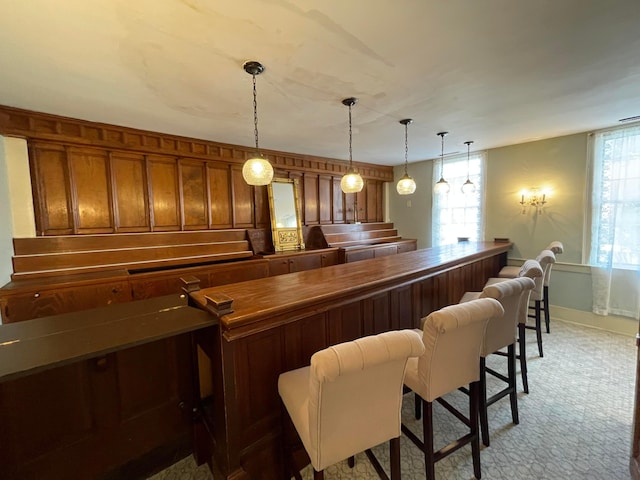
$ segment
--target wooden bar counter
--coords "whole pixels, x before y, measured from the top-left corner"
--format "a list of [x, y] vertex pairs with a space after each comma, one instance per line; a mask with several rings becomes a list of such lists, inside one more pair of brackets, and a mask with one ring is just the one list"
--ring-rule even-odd
[[330, 345], [394, 329], [415, 328], [422, 317], [446, 305], [457, 303], [465, 291], [480, 291], [488, 277], [495, 276], [506, 263], [506, 254], [512, 244], [491, 242], [465, 243], [420, 250], [362, 261], [189, 292], [191, 302], [213, 314], [220, 321], [211, 337], [200, 345], [212, 361], [212, 395], [203, 401], [201, 428], [196, 427], [195, 458], [209, 463], [216, 479], [284, 479], [281, 406], [277, 390], [277, 378], [282, 372], [308, 365], [312, 354]]

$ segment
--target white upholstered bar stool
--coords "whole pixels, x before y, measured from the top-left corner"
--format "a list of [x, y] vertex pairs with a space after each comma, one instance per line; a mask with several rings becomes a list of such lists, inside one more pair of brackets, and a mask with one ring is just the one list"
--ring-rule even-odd
[[[552, 241], [535, 259], [541, 264], [544, 274], [540, 303], [538, 306], [538, 314], [544, 313], [545, 328], [547, 333], [550, 333], [550, 320], [549, 297], [549, 285], [552, 266], [556, 259], [555, 254], [563, 252], [563, 244], [558, 241]], [[505, 266], [499, 272], [498, 277], [503, 278], [517, 278], [520, 267], [515, 266]], [[552, 261], [549, 256], [549, 252], [551, 252]]]
[[[550, 334], [550, 323], [549, 300], [549, 287], [551, 270], [554, 262], [549, 264], [544, 273], [543, 292], [542, 308], [544, 312], [546, 332]], [[558, 241], [552, 241], [546, 248], [546, 250], [550, 250], [556, 256], [555, 259], [557, 259], [557, 255], [563, 253], [564, 249], [562, 242]]]
[[[534, 329], [536, 332], [539, 356], [543, 358], [542, 335], [541, 321], [543, 311], [545, 315], [545, 325], [549, 325], [548, 305], [544, 309], [544, 283], [546, 278], [550, 277], [550, 271], [552, 266], [555, 261], [555, 256], [551, 250], [543, 250], [536, 258], [543, 272], [542, 278], [536, 279], [536, 286], [531, 294], [531, 300], [535, 303], [529, 308], [534, 312], [527, 317], [534, 319], [535, 323], [533, 326], [527, 325], [527, 329]], [[509, 267], [504, 267], [499, 274], [499, 278], [511, 278], [506, 276], [505, 270]], [[509, 270], [508, 274], [512, 274], [512, 270]]]
[[[544, 299], [544, 281], [555, 260], [555, 256], [551, 250], [543, 250], [536, 258], [543, 272], [543, 276], [535, 279], [535, 288], [532, 290], [530, 300], [534, 304], [529, 306], [529, 311], [534, 312], [528, 314], [528, 318], [534, 318], [534, 325], [527, 324], [526, 328], [535, 330], [536, 332], [539, 356], [543, 358], [542, 335], [541, 318], [543, 310], [542, 303]], [[545, 323], [549, 323], [549, 317], [547, 316], [548, 308], [545, 311]]]
[[[522, 297], [527, 296], [535, 284], [531, 278], [520, 277], [514, 279], [510, 279], [485, 287], [482, 292], [466, 292], [459, 303], [467, 302], [480, 298], [493, 298], [499, 301], [504, 309], [504, 314], [490, 319], [484, 336], [480, 356], [480, 427], [483, 444], [489, 447], [490, 443], [488, 421], [488, 407], [509, 394], [513, 424], [519, 424], [516, 385], [516, 350], [517, 330], [520, 319], [520, 312]], [[506, 376], [486, 366], [486, 358], [493, 353], [500, 353], [506, 347], [507, 349], [506, 355], [507, 361], [507, 372]], [[486, 377], [487, 373], [505, 382], [507, 386], [487, 399]]]
[[[528, 307], [533, 289], [524, 292], [521, 298], [519, 311], [518, 330], [518, 354], [516, 357], [520, 362], [522, 380], [524, 392], [529, 394], [527, 362], [526, 343], [526, 334], [528, 314]], [[542, 269], [538, 261], [530, 259], [525, 261], [518, 273], [518, 277], [524, 277], [534, 279], [534, 285], [542, 279], [543, 275]], [[493, 277], [495, 278], [489, 278], [484, 287], [509, 280], [505, 278]]]
[[[311, 365], [281, 374], [278, 381], [279, 394], [310, 458], [314, 471], [314, 479], [323, 479], [326, 467], [365, 451], [381, 478], [389, 478], [369, 449], [390, 440], [391, 479], [400, 479], [400, 457], [401, 413], [404, 373], [408, 358], [421, 355], [425, 349], [420, 335], [412, 330], [398, 330], [362, 338], [329, 347], [314, 354], [311, 358]], [[298, 471], [293, 475], [300, 478]]]
[[[474, 474], [477, 479], [481, 477], [479, 436], [478, 431], [479, 397], [479, 381], [480, 377], [479, 362], [482, 342], [489, 319], [504, 314], [503, 308], [497, 300], [490, 298], [483, 298], [460, 304], [448, 306], [428, 315], [423, 325], [422, 337], [426, 350], [422, 356], [409, 359], [405, 375], [405, 385], [421, 398], [423, 413], [423, 442], [403, 424], [402, 429], [406, 436], [423, 451], [425, 462], [426, 480], [435, 480], [435, 463], [465, 445], [471, 444]], [[434, 449], [432, 403], [436, 400], [470, 428], [468, 433], [436, 451]], [[469, 413], [467, 418], [441, 397], [448, 393], [452, 392], [463, 386], [469, 386]]]

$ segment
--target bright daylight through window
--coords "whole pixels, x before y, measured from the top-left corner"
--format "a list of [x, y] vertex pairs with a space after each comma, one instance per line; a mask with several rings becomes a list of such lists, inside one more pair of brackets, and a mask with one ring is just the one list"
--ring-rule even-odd
[[593, 158], [592, 194], [591, 245], [589, 264], [607, 268], [636, 269], [640, 264], [640, 125], [595, 133]]
[[[446, 158], [445, 157], [442, 174], [438, 168], [434, 168], [434, 175], [433, 184], [435, 184], [442, 175], [450, 185], [450, 192], [443, 194], [434, 194], [433, 201], [433, 207], [432, 246], [449, 244], [457, 242], [459, 237], [464, 237], [472, 241], [479, 241], [483, 239], [484, 222], [483, 217], [485, 152], [470, 153], [468, 165], [467, 167], [467, 154]], [[462, 193], [462, 186], [468, 179], [476, 186], [475, 191], [471, 193]]]

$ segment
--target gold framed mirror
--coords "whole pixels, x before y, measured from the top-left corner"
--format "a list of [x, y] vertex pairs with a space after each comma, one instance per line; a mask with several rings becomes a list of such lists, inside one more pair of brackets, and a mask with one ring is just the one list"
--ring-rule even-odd
[[298, 183], [298, 179], [292, 179], [274, 178], [268, 186], [268, 192], [272, 233], [274, 247], [276, 252], [290, 250], [301, 250], [305, 248], [301, 225], [300, 203]]

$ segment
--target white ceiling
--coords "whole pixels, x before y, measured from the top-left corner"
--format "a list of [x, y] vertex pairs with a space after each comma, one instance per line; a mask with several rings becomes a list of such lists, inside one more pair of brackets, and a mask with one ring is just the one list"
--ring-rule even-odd
[[463, 141], [474, 140], [473, 151], [615, 125], [622, 118], [640, 115], [640, 0], [110, 0], [0, 0], [0, 104], [72, 117], [241, 145], [253, 145], [252, 77], [241, 68], [245, 60], [259, 60], [267, 70], [257, 77], [260, 147], [344, 159], [348, 159], [348, 110], [340, 100], [353, 95], [360, 100], [353, 110], [353, 160], [394, 166], [404, 161], [404, 127], [397, 122], [405, 117], [415, 119], [409, 127], [409, 161], [433, 158], [440, 154], [439, 130], [448, 130], [445, 152], [466, 151]]

